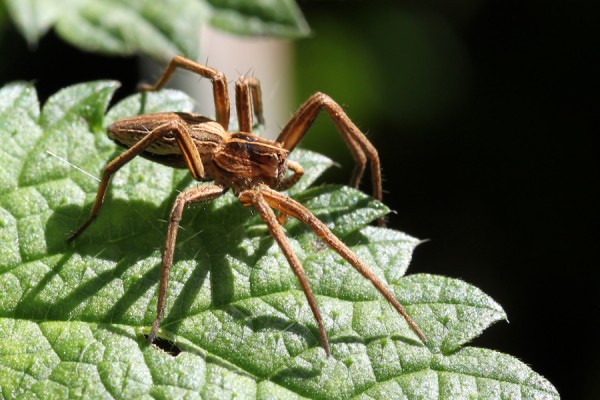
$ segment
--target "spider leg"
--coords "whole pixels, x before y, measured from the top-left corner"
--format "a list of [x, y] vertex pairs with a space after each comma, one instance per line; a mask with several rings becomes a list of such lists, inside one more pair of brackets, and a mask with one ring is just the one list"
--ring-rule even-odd
[[246, 206], [252, 206], [256, 209], [267, 226], [270, 232], [282, 251], [294, 273], [298, 279], [317, 323], [322, 344], [327, 355], [330, 356], [330, 346], [319, 309], [302, 266], [299, 260], [293, 250], [284, 232], [275, 215], [261, 194], [264, 186], [259, 190], [245, 190], [239, 194], [240, 201]]
[[176, 68], [182, 68], [202, 76], [211, 80], [213, 85], [213, 93], [216, 117], [216, 120], [227, 132], [230, 118], [230, 103], [226, 77], [223, 73], [181, 56], [174, 56], [166, 68], [161, 76], [154, 85], [142, 84], [138, 86], [139, 90], [144, 91], [155, 91], [160, 89], [165, 85], [172, 75]]
[[285, 179], [278, 185], [277, 190], [285, 190], [291, 187], [297, 183], [304, 174], [304, 169], [299, 163], [289, 159], [287, 159], [287, 169], [293, 172], [293, 174]]
[[[380, 160], [376, 149], [366, 137], [350, 119], [339, 104], [324, 93], [315, 93], [295, 112], [288, 123], [283, 129], [276, 140], [285, 148], [292, 151], [302, 139], [322, 109], [325, 109], [351, 152], [356, 164], [353, 173], [350, 184], [354, 187], [358, 186], [366, 168], [367, 160], [370, 161], [373, 189], [373, 196], [378, 200], [382, 200], [382, 184]], [[380, 226], [385, 226], [385, 219], [381, 218], [377, 221]]]
[[410, 327], [423, 342], [427, 342], [425, 335], [407, 313], [404, 308], [379, 278], [374, 274], [373, 270], [360, 259], [317, 218], [305, 207], [296, 201], [284, 195], [265, 186], [261, 188], [261, 193], [265, 200], [271, 207], [295, 218], [305, 224], [331, 248], [347, 261], [360, 273], [374, 285], [375, 287], [404, 318]]
[[170, 216], [165, 246], [162, 258], [161, 277], [159, 287], [156, 318], [148, 336], [148, 341], [151, 343], [155, 340], [159, 326], [163, 316], [165, 308], [170, 269], [172, 264], [179, 224], [184, 209], [188, 204], [198, 202], [212, 200], [222, 195], [227, 190], [222, 187], [214, 185], [206, 185], [187, 190], [179, 194], [174, 202]]
[[254, 109], [254, 113], [259, 124], [264, 125], [264, 119], [262, 105], [262, 94], [259, 80], [252, 77], [241, 76], [236, 82], [235, 92], [236, 96], [236, 108], [240, 133], [242, 132], [252, 133], [252, 106]]
[[[277, 189], [280, 190], [285, 190], [291, 187], [297, 183], [304, 174], [304, 170], [302, 166], [298, 163], [294, 161], [287, 159], [287, 168], [293, 172], [293, 174], [283, 180], [280, 184]], [[280, 224], [284, 226], [287, 220], [288, 215], [278, 210], [277, 219]]]
[[163, 136], [173, 133], [182, 151], [186, 163], [193, 177], [198, 179], [204, 176], [204, 168], [199, 154], [185, 125], [176, 120], [172, 120], [160, 125], [154, 129], [135, 144], [106, 165], [104, 168], [101, 181], [98, 188], [94, 204], [87, 220], [67, 237], [67, 243], [71, 243], [75, 239], [95, 220], [103, 203], [110, 179], [119, 169], [145, 150], [149, 146], [158, 140]]

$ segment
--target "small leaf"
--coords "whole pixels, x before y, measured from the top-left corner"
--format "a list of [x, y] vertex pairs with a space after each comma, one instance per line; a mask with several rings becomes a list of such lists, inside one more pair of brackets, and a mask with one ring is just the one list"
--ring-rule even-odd
[[138, 157], [115, 173], [99, 217], [70, 248], [65, 242], [66, 235], [87, 217], [103, 166], [121, 152], [107, 137], [103, 128], [117, 119], [142, 112], [191, 110], [193, 103], [183, 92], [167, 91], [130, 96], [104, 113], [117, 84], [103, 80], [68, 87], [51, 97], [40, 112], [35, 90], [27, 83], [10, 84], [0, 89], [0, 326], [0, 383], [3, 398], [30, 397], [51, 398], [77, 396], [124, 398], [156, 397], [163, 398], [393, 398], [559, 398], [551, 384], [513, 357], [488, 350], [462, 346], [494, 322], [506, 317], [501, 307], [478, 289], [457, 279], [422, 274], [403, 277], [419, 239], [388, 229], [366, 225], [387, 213], [387, 208], [358, 190], [337, 186], [306, 187], [332, 163], [327, 158], [297, 149], [293, 155], [308, 171], [291, 194], [316, 214], [356, 253], [393, 292], [425, 333], [429, 341], [423, 344], [402, 318], [361, 275], [298, 221], [289, 220], [284, 229], [301, 262], [318, 302], [331, 345], [332, 356], [326, 358], [313, 315], [294, 273], [259, 218], [229, 193], [217, 200], [185, 209], [179, 233], [160, 336], [181, 350], [176, 357], [146, 342], [145, 335], [154, 320], [162, 251], [170, 209], [177, 193], [197, 185], [184, 170], [175, 170]]

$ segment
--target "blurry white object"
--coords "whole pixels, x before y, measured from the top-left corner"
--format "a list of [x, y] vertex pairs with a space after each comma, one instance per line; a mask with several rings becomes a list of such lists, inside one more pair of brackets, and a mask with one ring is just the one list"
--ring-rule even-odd
[[[204, 25], [201, 31], [201, 47], [200, 56], [197, 61], [225, 73], [229, 82], [232, 116], [232, 129], [236, 126], [234, 86], [236, 79], [241, 75], [253, 76], [259, 79], [261, 84], [266, 127], [256, 132], [273, 140], [290, 117], [293, 108], [291, 103], [292, 95], [292, 53], [289, 41], [271, 38], [241, 37], [219, 31]], [[197, 112], [214, 118], [214, 110], [211, 84], [206, 79], [202, 79], [196, 74], [178, 70], [167, 86], [183, 90], [197, 100]], [[144, 83], [154, 83], [166, 66], [149, 60], [143, 60], [141, 69]]]

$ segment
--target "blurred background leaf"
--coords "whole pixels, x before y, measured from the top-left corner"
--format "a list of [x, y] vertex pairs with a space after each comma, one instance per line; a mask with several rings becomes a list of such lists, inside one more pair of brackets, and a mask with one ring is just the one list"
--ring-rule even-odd
[[158, 60], [167, 61], [174, 55], [183, 55], [195, 59], [199, 53], [199, 27], [205, 20], [219, 28], [242, 35], [269, 35], [275, 37], [298, 37], [306, 35], [309, 29], [294, 0], [272, 0], [265, 2], [250, 0], [237, 1], [219, 0], [22, 0], [2, 0], [1, 24], [5, 8], [19, 31], [26, 39], [30, 47], [35, 47], [48, 30], [55, 27], [58, 35], [68, 42], [84, 50], [116, 55], [144, 54]]

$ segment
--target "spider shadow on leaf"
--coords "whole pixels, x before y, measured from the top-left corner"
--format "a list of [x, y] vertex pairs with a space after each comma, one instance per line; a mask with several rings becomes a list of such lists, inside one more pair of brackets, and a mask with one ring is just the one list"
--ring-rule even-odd
[[[161, 265], [160, 259], [170, 207], [175, 194], [158, 206], [149, 202], [108, 198], [102, 212], [89, 230], [70, 247], [63, 240], [89, 206], [80, 207], [71, 205], [59, 207], [49, 219], [46, 228], [46, 240], [49, 254], [63, 254], [53, 267], [26, 295], [17, 310], [17, 315], [38, 319], [75, 320], [133, 325], [150, 325], [154, 319], [155, 288], [159, 280]], [[176, 334], [183, 319], [191, 313], [197, 312], [196, 300], [200, 291], [205, 288], [209, 276], [210, 306], [228, 310], [228, 304], [235, 300], [235, 274], [232, 270], [232, 260], [252, 267], [275, 243], [266, 230], [260, 236], [258, 248], [249, 253], [242, 242], [248, 237], [245, 224], [239, 222], [252, 217], [252, 212], [235, 200], [219, 205], [209, 202], [188, 207], [184, 213], [175, 254], [175, 263], [171, 271], [172, 278], [177, 275], [182, 265], [191, 262], [195, 264], [180, 283], [180, 291], [171, 285], [169, 293], [171, 305], [162, 325], [163, 330]], [[258, 329], [275, 331], [282, 327], [289, 327], [295, 324], [287, 320], [275, 321], [272, 316], [257, 316]], [[80, 277], [70, 289], [68, 281], [58, 294], [49, 295], [52, 283], [62, 276], [74, 274]], [[142, 322], [132, 314], [130, 309], [150, 291], [152, 298], [150, 305], [142, 304], [146, 308]], [[305, 336], [306, 341], [318, 343], [317, 334], [298, 327], [296, 334]], [[110, 306], [99, 309], [84, 306], [103, 300], [110, 293]], [[156, 260], [141, 266], [137, 265], [150, 258]], [[121, 288], [122, 294], [116, 294], [112, 287]]]
[[[246, 309], [245, 303], [235, 304], [236, 300], [242, 300], [238, 297], [232, 301], [220, 303], [219, 309], [227, 314], [234, 320], [241, 324], [254, 333], [260, 335], [265, 332], [271, 337], [268, 343], [272, 343], [287, 335], [299, 338], [310, 347], [320, 347], [320, 340], [318, 327], [316, 323], [306, 324], [298, 321], [293, 315], [288, 317], [281, 315], [281, 309], [272, 313], [252, 313]], [[251, 269], [257, 268], [259, 260], [265, 259], [274, 247], [276, 252], [280, 251], [278, 246], [258, 216], [249, 218], [240, 228], [247, 238], [259, 240], [251, 256], [245, 257], [248, 259], [238, 258], [238, 261], [249, 263]], [[306, 302], [299, 283], [285, 260], [280, 267], [285, 269], [285, 273], [289, 273], [291, 280], [284, 282], [278, 282], [268, 288], [263, 286], [259, 288], [252, 287], [250, 297], [258, 297], [275, 295], [289, 291], [296, 291], [301, 297], [300, 303]], [[230, 258], [232, 254], [227, 254], [225, 258]], [[247, 215], [252, 216], [246, 208]], [[260, 226], [265, 229], [254, 229]], [[270, 350], [275, 351], [275, 346]], [[266, 304], [270, 302], [265, 299]]]
[[[51, 269], [25, 296], [17, 312], [23, 315], [37, 315], [45, 319], [56, 319], [60, 320], [73, 319], [73, 312], [83, 304], [100, 300], [99, 294], [105, 295], [112, 287], [111, 298], [125, 287], [115, 281], [122, 280], [132, 266], [137, 262], [160, 254], [161, 233], [157, 223], [151, 223], [152, 219], [157, 221], [163, 218], [163, 207], [157, 207], [149, 202], [108, 199], [106, 208], [87, 235], [83, 236], [71, 247], [65, 241], [68, 234], [83, 213], [87, 212], [87, 207], [69, 205], [57, 208], [49, 219], [46, 226], [47, 255], [62, 254], [59, 261], [50, 265]], [[140, 275], [135, 284], [129, 286], [114, 304], [113, 308], [135, 303], [153, 284], [152, 274], [158, 275], [158, 265]], [[98, 313], [78, 312], [75, 318], [95, 322], [117, 322], [110, 312], [103, 313], [99, 308]], [[136, 220], [132, 215], [145, 215], [146, 218]], [[57, 288], [57, 282], [62, 282], [61, 286]]]
[[[139, 318], [135, 321], [122, 318], [130, 307], [158, 283], [161, 265], [160, 261], [170, 209], [177, 194], [190, 184], [191, 180], [187, 175], [176, 186], [172, 193], [159, 205], [144, 201], [112, 199], [110, 189], [103, 210], [87, 232], [69, 247], [66, 242], [67, 236], [89, 211], [89, 203], [84, 206], [67, 205], [58, 207], [48, 219], [45, 229], [47, 255], [62, 254], [61, 258], [52, 264], [49, 272], [26, 294], [17, 311], [19, 315], [64, 319], [73, 317], [72, 313], [81, 303], [99, 301], [98, 296], [114, 287], [119, 294], [115, 301], [115, 290], [109, 294], [113, 299], [110, 309], [87, 315], [78, 314], [76, 318], [84, 318], [95, 322], [140, 323]], [[193, 269], [189, 282], [185, 282], [188, 288], [180, 293], [179, 305], [185, 312], [187, 301], [181, 300], [193, 298], [194, 288], [201, 288], [211, 266], [198, 263]], [[54, 281], [60, 281], [62, 275], [80, 276], [71, 289], [66, 282], [57, 294], [48, 295], [48, 285]], [[199, 258], [195, 251], [182, 251], [178, 248], [177, 261], [193, 261]], [[190, 207], [184, 218], [196, 214], [206, 214], [201, 210], [193, 210], [201, 207]], [[221, 279], [221, 287], [231, 286], [231, 280]], [[138, 265], [153, 257], [152, 265]], [[150, 323], [151, 313], [147, 313], [145, 323]], [[186, 239], [186, 232], [181, 232], [182, 241]], [[172, 269], [177, 271], [178, 264]], [[61, 296], [66, 290], [67, 296]], [[129, 273], [133, 267], [135, 272]]]

